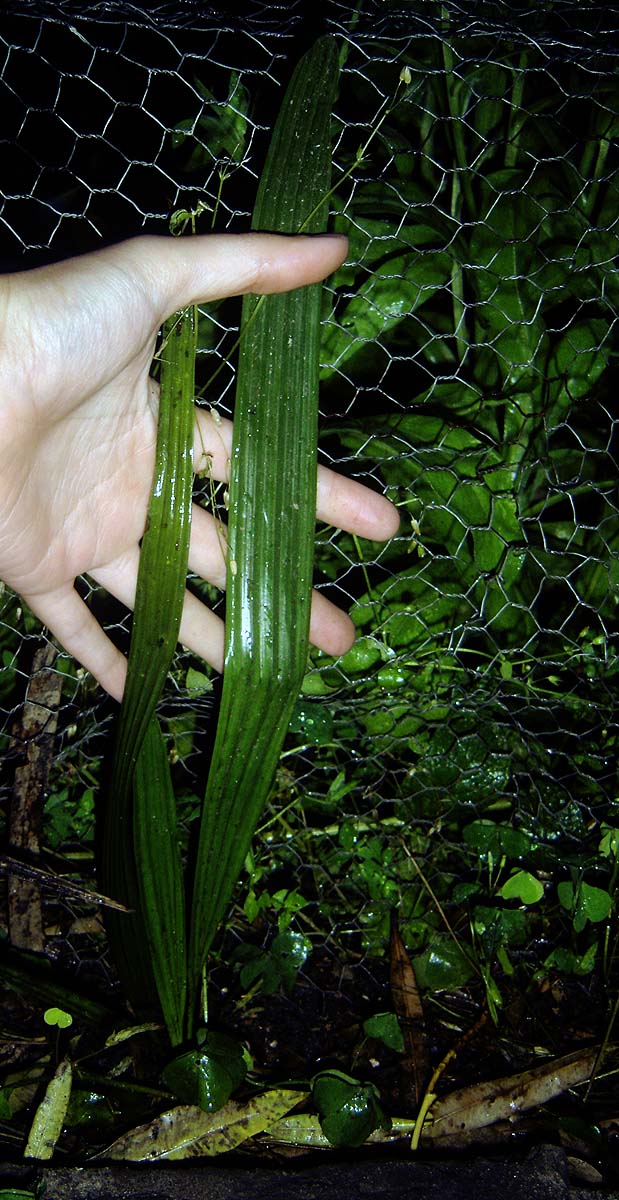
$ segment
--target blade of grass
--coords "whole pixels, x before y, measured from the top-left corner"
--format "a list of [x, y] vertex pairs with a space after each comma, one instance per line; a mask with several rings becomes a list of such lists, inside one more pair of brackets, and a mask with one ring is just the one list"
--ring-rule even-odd
[[185, 915], [181, 860], [176, 835], [175, 808], [162, 736], [154, 713], [177, 642], [186, 580], [191, 513], [192, 479], [193, 404], [195, 385], [196, 313], [192, 306], [172, 316], [163, 326], [157, 448], [154, 484], [141, 551], [126, 685], [119, 720], [103, 836], [102, 874], [110, 893], [134, 911], [126, 917], [110, 916], [108, 929], [112, 950], [128, 997], [138, 1011], [151, 1007], [156, 986], [173, 1044], [181, 1040], [186, 978]]
[[[225, 665], [222, 701], [202, 817], [195, 869], [190, 941], [190, 997], [197, 996], [203, 964], [239, 874], [258, 819], [268, 794], [307, 660], [314, 538], [320, 313], [320, 285], [261, 299], [246, 296], [243, 306], [231, 469]], [[333, 37], [321, 38], [296, 67], [282, 105], [259, 186], [252, 229], [286, 233], [325, 230], [331, 165], [330, 120], [338, 78], [338, 49]]]

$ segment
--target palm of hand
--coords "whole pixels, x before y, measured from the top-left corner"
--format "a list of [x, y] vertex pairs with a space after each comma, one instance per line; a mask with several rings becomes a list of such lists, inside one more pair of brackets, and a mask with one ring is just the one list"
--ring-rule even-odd
[[81, 407], [51, 423], [43, 432], [32, 430], [28, 455], [3, 477], [3, 492], [13, 489], [20, 499], [13, 509], [14, 530], [8, 526], [7, 554], [3, 556], [5, 581], [30, 601], [72, 585], [76, 576], [112, 566], [135, 548], [143, 532], [153, 468], [156, 431], [155, 416], [149, 404], [147, 379], [142, 379], [128, 401], [122, 380], [93, 394]]
[[[157, 329], [169, 312], [196, 299], [254, 291], [279, 291], [321, 278], [341, 260], [345, 242], [319, 239], [282, 239], [265, 234], [195, 239], [190, 254], [169, 239], [141, 239], [50, 268], [10, 277], [1, 296], [6, 350], [0, 362], [0, 578], [17, 591], [66, 648], [118, 699], [122, 695], [127, 664], [74, 589], [75, 576], [87, 574], [132, 607], [139, 556], [153, 474], [156, 437], [156, 390], [149, 377]], [[369, 537], [385, 538], [397, 529], [397, 513], [387, 501], [357, 484], [323, 470], [319, 473], [318, 512], [323, 519]], [[192, 595], [186, 594], [180, 640], [218, 668], [223, 664], [223, 625]], [[194, 507], [189, 566], [208, 581], [223, 587], [222, 532], [203, 509]], [[332, 653], [343, 653], [355, 635], [349, 618], [315, 592], [310, 634], [314, 642]], [[228, 421], [217, 427], [207, 413], [198, 412], [194, 458], [197, 469], [204, 468], [206, 451], [216, 479], [225, 479], [232, 436]]]

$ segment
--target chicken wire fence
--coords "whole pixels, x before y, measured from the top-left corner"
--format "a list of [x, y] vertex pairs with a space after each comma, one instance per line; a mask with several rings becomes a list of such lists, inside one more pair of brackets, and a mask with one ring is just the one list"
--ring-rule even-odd
[[[207, 204], [202, 229], [246, 230], [268, 138], [292, 65], [319, 31], [339, 37], [343, 75], [333, 122], [334, 182], [354, 167], [332, 199], [333, 226], [350, 237], [350, 256], [327, 288], [322, 340], [321, 461], [389, 495], [401, 511], [400, 533], [384, 547], [320, 526], [316, 538], [316, 585], [352, 613], [360, 635], [354, 650], [337, 662], [314, 651], [277, 775], [273, 794], [230, 920], [229, 938], [241, 940], [247, 923], [264, 935], [293, 919], [312, 939], [360, 958], [382, 954], [395, 904], [410, 947], [427, 945], [429, 918], [415, 864], [424, 864], [447, 910], [472, 865], [481, 831], [509, 824], [514, 833], [570, 858], [617, 812], [617, 589], [619, 582], [617, 311], [619, 81], [615, 6], [556, 2], [534, 5], [427, 3], [344, 5], [331, 0], [319, 30], [304, 3], [237, 5], [235, 16], [201, 4], [6, 4], [0, 22], [2, 121], [0, 252], [4, 271], [35, 266], [144, 232], [165, 233], [174, 210]], [[75, 663], [60, 653], [48, 669], [63, 686], [55, 713], [43, 702], [45, 729], [56, 724], [40, 842], [46, 867], [92, 883], [94, 807], [113, 716], [112, 705]], [[198, 810], [215, 679], [200, 663], [180, 652], [160, 711], [175, 768], [184, 839]], [[0, 616], [2, 803], [8, 834], [15, 773], [27, 746], [24, 706], [35, 652], [47, 643], [46, 633], [6, 589]], [[45, 949], [77, 966], [106, 964], [98, 919], [57, 889], [46, 892]], [[240, 314], [235, 300], [202, 310], [200, 364], [227, 357]], [[129, 619], [110, 598], [84, 579], [78, 585], [121, 646], [127, 645]], [[225, 413], [233, 408], [234, 364], [228, 362], [204, 400]], [[201, 480], [201, 500], [219, 504], [207, 480]], [[192, 581], [208, 602], [222, 606], [211, 588]], [[355, 160], [374, 129], [376, 133], [361, 163]]]

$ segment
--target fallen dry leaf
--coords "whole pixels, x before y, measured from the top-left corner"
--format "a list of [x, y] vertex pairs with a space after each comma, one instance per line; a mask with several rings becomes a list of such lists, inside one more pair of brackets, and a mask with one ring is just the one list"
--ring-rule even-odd
[[308, 1094], [291, 1089], [282, 1088], [269, 1091], [253, 1098], [243, 1105], [232, 1101], [213, 1114], [194, 1106], [179, 1106], [165, 1112], [150, 1123], [137, 1127], [122, 1136], [96, 1158], [138, 1162], [166, 1160], [178, 1160], [195, 1157], [217, 1155], [233, 1149], [244, 1141], [266, 1130], [299, 1103], [307, 1099]]
[[23, 1157], [44, 1160], [51, 1159], [65, 1121], [72, 1085], [72, 1066], [69, 1060], [64, 1059], [59, 1065], [48, 1085], [44, 1096], [35, 1113]]
[[405, 1052], [401, 1061], [401, 1087], [402, 1101], [415, 1110], [420, 1100], [430, 1069], [430, 1053], [427, 1041], [423, 1006], [413, 966], [399, 931], [397, 915], [393, 912], [391, 922], [390, 955], [390, 983], [394, 1009], [398, 1018], [405, 1045]]
[[598, 1048], [594, 1047], [583, 1053], [579, 1051], [516, 1075], [502, 1077], [463, 1088], [435, 1101], [423, 1128], [423, 1138], [446, 1139], [488, 1126], [505, 1119], [511, 1119], [532, 1108], [541, 1106], [571, 1087], [585, 1081], [590, 1077], [597, 1059]]

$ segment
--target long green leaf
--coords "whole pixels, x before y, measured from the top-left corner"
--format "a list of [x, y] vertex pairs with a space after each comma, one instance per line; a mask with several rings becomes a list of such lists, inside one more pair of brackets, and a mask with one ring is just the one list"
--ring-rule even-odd
[[[270, 787], [307, 661], [314, 538], [320, 313], [319, 284], [259, 300], [248, 296], [243, 303], [231, 473], [227, 595], [227, 638], [222, 702], [203, 811], [195, 872], [190, 947], [190, 994], [196, 994], [204, 961], [233, 889]], [[282, 105], [259, 186], [252, 229], [292, 234], [303, 225], [309, 233], [325, 229], [328, 205], [319, 203], [329, 189], [331, 163], [330, 120], [338, 78], [338, 50], [334, 38], [321, 38], [296, 67]]]
[[[172, 1040], [179, 1041], [186, 975], [182, 869], [176, 836], [173, 798], [165, 762], [166, 754], [155, 710], [178, 638], [187, 570], [193, 473], [192, 452], [195, 377], [196, 315], [193, 306], [173, 315], [163, 326], [158, 432], [154, 483], [141, 552], [126, 686], [120, 715], [104, 830], [102, 870], [106, 888], [134, 912], [127, 916], [111, 915], [107, 925], [113, 952], [127, 995], [138, 1010], [151, 1007], [156, 986]], [[155, 779], [149, 780], [149, 769], [154, 769]]]
[[136, 764], [134, 780], [134, 834], [139, 896], [159, 999], [172, 1045], [176, 1045], [183, 1041], [187, 980], [185, 910], [183, 875], [177, 832], [177, 810], [170, 772], [169, 759], [157, 720], [153, 718], [148, 724], [143, 745]]

